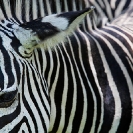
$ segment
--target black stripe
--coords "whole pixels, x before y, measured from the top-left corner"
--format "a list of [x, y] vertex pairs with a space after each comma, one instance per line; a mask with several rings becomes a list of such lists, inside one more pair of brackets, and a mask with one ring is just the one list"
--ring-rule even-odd
[[[0, 117], [0, 129], [1, 129], [5, 126], [10, 123], [15, 119], [16, 119], [16, 117], [20, 114], [21, 110], [20, 101], [20, 94], [18, 94], [18, 105], [14, 111], [14, 112], [11, 113], [7, 115], [2, 115], [4, 116]], [[8, 110], [8, 109], [7, 108], [7, 110]]]
[[[17, 59], [16, 59], [14, 54], [12, 53], [13, 58], [13, 62], [16, 73], [18, 86], [20, 83], [20, 67]], [[15, 76], [15, 78], [16, 78], [16, 77]]]
[[0, 8], [2, 9], [2, 13], [3, 13], [5, 18], [8, 19], [8, 17], [5, 11], [4, 4], [3, 5], [3, 0], [1, 0], [0, 3]]
[[[69, 125], [68, 124], [70, 117], [73, 101], [73, 97], [74, 87], [73, 82], [74, 82], [72, 77], [72, 73], [70, 67], [70, 63], [66, 54], [63, 48], [63, 47], [60, 46], [63, 56], [65, 60], [65, 62], [67, 66], [68, 81], [68, 91], [66, 95], [67, 95], [67, 97], [65, 109], [65, 123], [62, 133], [65, 133], [67, 128]], [[72, 64], [71, 64], [72, 66], [74, 65]], [[66, 47], [67, 49], [67, 44]]]
[[46, 63], [47, 65], [45, 70], [45, 74], [44, 75], [46, 76], [44, 76], [47, 82], [48, 80], [48, 76], [50, 69], [51, 65], [50, 67], [50, 56], [48, 51], [45, 51], [46, 59]]
[[[36, 77], [34, 72], [32, 70], [33, 74], [32, 72], [33, 77], [35, 80], [34, 80], [36, 87], [37, 88], [39, 88], [39, 84], [41, 84], [42, 87], [43, 85], [42, 89], [44, 90], [42, 90], [44, 94], [44, 95], [46, 98], [49, 104], [50, 104], [49, 101], [50, 101], [48, 96], [47, 95], [46, 90], [46, 86], [44, 86], [43, 82], [42, 84], [43, 81], [40, 79], [42, 81], [41, 83], [39, 83], [36, 81], [36, 78], [38, 77]], [[50, 117], [50, 112], [48, 112], [47, 108], [44, 102], [41, 94], [41, 90], [39, 89], [36, 89], [37, 93], [38, 91], [39, 97], [44, 108], [48, 117], [49, 119]], [[41, 75], [40, 74], [40, 76], [41, 76]]]
[[123, 8], [123, 10], [127, 9], [127, 7], [129, 7], [131, 3], [131, 0], [127, 0]]
[[[68, 50], [74, 53], [74, 57], [79, 70], [79, 73], [82, 79], [84, 79], [83, 82], [83, 83], [85, 87], [86, 88], [87, 88], [86, 94], [89, 102], [87, 109], [87, 119], [85, 123], [86, 123], [84, 130], [84, 132], [89, 132], [92, 125], [93, 116], [94, 110], [94, 100], [93, 102], [92, 94], [90, 90], [90, 87], [88, 86], [88, 82], [85, 76], [80, 62], [79, 55], [78, 50], [79, 52], [79, 46], [75, 37], [71, 37], [71, 43], [75, 45], [72, 45], [72, 51], [70, 50]], [[82, 118], [83, 112], [83, 106], [84, 100], [83, 102], [84, 97], [83, 92], [80, 79], [79, 78], [79, 77], [74, 61], [70, 52], [69, 51], [69, 55], [71, 59], [73, 68], [74, 69], [75, 79], [76, 77], [77, 91], [77, 103], [75, 117], [73, 123], [73, 128], [72, 132], [78, 132], [80, 125], [79, 127]], [[85, 43], [82, 42], [82, 40], [80, 40], [82, 45], [81, 50], [81, 56], [83, 51], [84, 54], [86, 51]], [[79, 35], [77, 34], [79, 39], [81, 39]], [[85, 58], [86, 59], [88, 59], [87, 55]], [[88, 68], [89, 70], [89, 67]]]
[[[0, 49], [3, 55], [4, 60], [4, 64], [3, 64], [5, 68], [5, 71], [8, 77], [8, 83], [7, 88], [11, 87], [14, 83], [15, 82], [15, 78], [13, 73], [12, 72], [11, 59], [7, 51], [3, 46], [3, 44], [1, 44], [0, 47]], [[0, 41], [2, 42], [2, 38], [0, 38], [1, 40]], [[4, 81], [3, 82], [4, 84]]]
[[[30, 76], [29, 72], [29, 68], [26, 66], [27, 82], [28, 84], [27, 83], [29, 91], [31, 93], [29, 93], [31, 98], [34, 103], [40, 117], [45, 133], [47, 130], [45, 123], [45, 121], [43, 117], [43, 113], [42, 115], [43, 111], [42, 113], [41, 111], [36, 100], [36, 99], [32, 93], [33, 89], [40, 89], [38, 88], [34, 88], [30, 87], [32, 86], [30, 82], [29, 83], [30, 79], [29, 74]], [[34, 75], [34, 71], [31, 67], [32, 75], [33, 73]], [[35, 82], [36, 78], [34, 76], [33, 74], [33, 79]], [[40, 102], [41, 102], [41, 101], [40, 100]]]
[[[121, 100], [122, 106], [122, 114], [120, 124], [117, 132], [119, 133], [120, 132], [127, 132], [131, 121], [132, 115], [132, 104], [130, 96], [129, 88], [128, 88], [126, 79], [123, 72], [122, 71], [120, 67], [117, 63], [117, 61], [115, 64], [115, 59], [111, 57], [111, 52], [108, 51], [108, 53], [109, 57], [108, 58], [106, 52], [105, 55], [107, 58], [107, 60], [109, 64], [111, 71], [112, 74], [115, 82], [117, 86], [117, 90], [118, 89]], [[105, 35], [104, 36], [110, 43], [111, 41], [111, 43], [113, 47], [116, 51], [116, 52], [121, 59], [124, 65], [129, 73], [132, 73], [132, 69], [131, 69], [129, 64], [128, 63], [126, 58], [127, 56], [121, 48], [119, 46], [119, 50], [118, 48], [118, 44], [114, 41]], [[133, 80], [133, 76], [132, 74], [132, 78]], [[126, 43], [123, 44], [126, 45]], [[115, 36], [114, 33], [113, 35]], [[126, 124], [125, 122], [126, 120]]]
[[[101, 56], [97, 47], [96, 43], [92, 42], [94, 43], [91, 43], [91, 51], [93, 59], [93, 61], [97, 75], [97, 76], [99, 83], [100, 86], [102, 90], [103, 95], [104, 107], [104, 115], [102, 127], [100, 132], [102, 133], [107, 132], [110, 130], [112, 124], [115, 111], [115, 106], [114, 99], [112, 94], [111, 89], [108, 82], [107, 75], [105, 72], [105, 67], [104, 69], [103, 63], [101, 57]], [[98, 41], [100, 45], [100, 46], [105, 47], [101, 45], [106, 45], [101, 41], [102, 40], [97, 37]], [[104, 48], [103, 49], [104, 51], [109, 50], [108, 49], [104, 50]], [[96, 36], [93, 37], [96, 38]]]
[[[28, 130], [28, 133], [32, 133], [31, 128], [33, 127], [30, 127], [30, 124], [27, 119], [25, 115], [20, 122], [15, 126], [14, 127], [9, 133], [18, 133], [23, 123], [27, 124], [26, 125], [25, 129], [27, 126]], [[23, 133], [25, 133], [23, 129], [22, 132]]]
[[[1, 30], [0, 28], [0, 32], [1, 32], [11, 39], [12, 38], [9, 34], [11, 34], [11, 32], [7, 29], [1, 25], [0, 26], [1, 27], [3, 28]], [[10, 33], [8, 33], [8, 32], [9, 32]]]
[[[126, 70], [127, 70], [131, 80], [133, 83], [133, 77], [132, 70], [127, 60], [127, 58], [130, 58], [128, 56], [118, 44], [110, 38], [110, 41], [113, 43], [111, 43], [116, 52], [126, 68]], [[131, 57], [133, 58], [133, 54], [131, 46], [129, 44], [125, 38], [118, 34], [113, 31], [107, 29], [103, 29], [103, 30], [111, 35], [113, 35], [113, 36], [118, 38], [116, 39], [119, 39], [122, 44], [122, 46], [123, 44], [125, 48], [126, 47]], [[126, 36], [132, 43], [133, 41], [133, 37], [128, 34], [127, 34], [118, 28], [117, 27], [117, 31], [119, 31], [124, 34], [126, 34]]]
[[[119, 40], [122, 44], [122, 45], [126, 47], [131, 56], [132, 58], [133, 56], [133, 54], [132, 49], [130, 45], [126, 39], [127, 38], [125, 38], [121, 35], [110, 29], [108, 29], [102, 28], [102, 30], [113, 36], [115, 38]], [[110, 26], [108, 27], [114, 29], [124, 35], [132, 42], [133, 42], [133, 37], [131, 35], [124, 31], [119, 28], [119, 27]], [[114, 47], [117, 53], [120, 53], [121, 51], [124, 52], [120, 47], [119, 45], [115, 45], [113, 42], [112, 45], [113, 43], [115, 47]]]
[[53, 82], [55, 79], [56, 74], [57, 70], [57, 63], [58, 65], [57, 60], [57, 56], [55, 52], [52, 52], [52, 58], [54, 63], [52, 64], [54, 65], [51, 77], [50, 81], [49, 92], [51, 91], [51, 88], [53, 84]]
[[[22, 88], [21, 92], [22, 90], [22, 95], [21, 96], [23, 101], [22, 101], [29, 114], [30, 115], [35, 127], [35, 132], [38, 133], [38, 127], [36, 121], [36, 119], [34, 115], [33, 110], [32, 111], [26, 99], [26, 97], [24, 93], [25, 89], [24, 87], [25, 81], [25, 76], [26, 72], [25, 74], [25, 68], [27, 72], [27, 67], [26, 69], [25, 64], [22, 64], [23, 71], [22, 78]], [[26, 82], [27, 82], [27, 81], [26, 80]]]
[[[91, 51], [89, 51], [87, 50], [87, 46], [88, 45], [86, 41], [85, 43], [84, 37], [85, 36], [81, 36], [80, 39], [81, 43], [82, 55], [83, 62], [86, 72], [88, 76], [89, 81], [91, 84], [96, 97], [97, 109], [97, 116], [96, 121], [95, 132], [97, 132], [100, 120], [101, 114], [101, 98], [99, 93], [100, 89], [99, 91], [95, 82], [94, 76], [92, 72], [92, 69], [90, 67], [90, 63], [95, 63], [93, 64], [99, 66], [98, 69], [100, 68], [101, 70], [101, 64], [96, 64], [98, 62], [97, 58], [98, 59], [97, 57], [100, 57], [95, 46], [96, 45], [93, 39], [88, 35], [84, 34], [87, 38], [88, 36], [88, 39], [90, 43], [90, 45]], [[93, 105], [94, 106], [92, 103], [92, 107], [90, 107], [89, 106], [87, 119], [86, 126], [87, 127], [88, 127], [88, 123], [90, 123], [90, 119], [93, 119], [92, 115], [93, 115]], [[95, 62], [90, 62], [89, 64], [89, 58], [90, 58], [88, 54], [90, 52], [92, 53], [92, 57], [96, 57], [95, 60], [92, 60]], [[90, 101], [89, 99], [91, 98], [88, 94], [88, 101]], [[91, 108], [92, 108], [91, 112], [92, 111], [91, 113], [90, 113], [90, 108]], [[103, 62], [100, 62], [102, 60], [99, 60], [99, 62], [101, 63]], [[87, 94], [88, 92], [89, 88], [88, 90], [87, 88]], [[87, 103], [90, 105], [90, 102]], [[83, 44], [87, 44], [86, 45], [85, 45]]]
[[59, 55], [60, 64], [62, 64], [60, 67], [59, 71], [59, 75], [56, 88], [55, 93], [55, 100], [54, 98], [55, 101], [57, 113], [56, 111], [56, 117], [53, 129], [54, 132], [57, 132], [61, 117], [61, 105], [62, 99], [63, 89], [61, 88], [64, 88], [64, 65], [61, 53], [60, 52], [58, 48], [58, 57]]
[[[131, 105], [131, 101], [130, 94], [127, 84], [127, 82], [123, 73], [120, 66], [119, 65], [116, 61], [110, 50], [107, 46], [105, 42], [100, 39], [99, 38], [99, 43], [100, 43], [105, 55], [105, 57], [110, 68], [113, 78], [118, 90], [120, 97], [122, 105], [121, 104], [122, 108], [122, 116], [120, 120], [120, 123], [118, 131], [119, 133], [119, 131], [123, 132], [127, 132], [131, 121], [131, 109], [132, 109]], [[114, 49], [117, 45], [118, 44], [104, 34], [103, 36], [110, 42]], [[125, 57], [123, 56], [127, 56], [122, 52], [122, 49], [116, 51], [120, 57], [124, 60]], [[119, 51], [121, 51], [120, 55], [119, 52]], [[126, 120], [126, 124], [125, 122]]]
[[[25, 11], [25, 6], [24, 7], [23, 4], [24, 6], [26, 2], [26, 0], [22, 0], [22, 9], [21, 7], [20, 9], [22, 17], [21, 15], [21, 17], [23, 22], [25, 23], [26, 21], [26, 17], [27, 15]], [[29, 1], [30, 1], [31, 0], [29, 0]]]

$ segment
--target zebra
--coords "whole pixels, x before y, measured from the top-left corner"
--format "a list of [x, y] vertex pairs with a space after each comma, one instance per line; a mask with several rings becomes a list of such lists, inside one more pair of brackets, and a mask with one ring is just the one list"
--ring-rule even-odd
[[[116, 23], [119, 18], [115, 20], [110, 24], [100, 29], [97, 28], [94, 21], [90, 22], [90, 19], [86, 19], [84, 25], [79, 28], [61, 44], [54, 47], [50, 37], [47, 43], [51, 45], [52, 49], [48, 47], [39, 46], [39, 49], [34, 49], [36, 46], [36, 42], [39, 42], [42, 36], [39, 39], [34, 36], [34, 30], [39, 33], [39, 28], [35, 29], [32, 27], [35, 23], [39, 23], [43, 19], [31, 20], [36, 18], [35, 11], [33, 16], [28, 16], [31, 9], [27, 10], [29, 4], [25, 4], [27, 11], [23, 16], [16, 5], [16, 12], [11, 8], [10, 1], [7, 2], [3, 1], [5, 10], [2, 6], [1, 17], [6, 17], [6, 20], [1, 20], [1, 36], [3, 40], [0, 41], [4, 43], [1, 52], [1, 78], [2, 80], [1, 85], [7, 86], [6, 94], [1, 91], [0, 127], [0, 132], [6, 133], [9, 132], [30, 132], [34, 133], [51, 132], [55, 132], [59, 133], [64, 132], [77, 132], [81, 133], [92, 132], [108, 132], [112, 133], [116, 132], [120, 133], [133, 132], [132, 120], [132, 78], [132, 33], [130, 29], [126, 29], [126, 22], [124, 26], [125, 27], [119, 26], [119, 21]], [[87, 22], [92, 23], [95, 29], [88, 32]], [[19, 6], [20, 4], [25, 1], [17, 1]], [[34, 9], [37, 9], [36, 4], [33, 5]], [[129, 15], [132, 10], [126, 11]], [[15, 84], [20, 84], [20, 86], [14, 87]], [[54, 41], [60, 41], [63, 39], [61, 38]], [[14, 36], [16, 36], [16, 40], [13, 40]], [[33, 50], [32, 46], [26, 44], [33, 44]], [[46, 1], [47, 7], [49, 3]], [[64, 17], [61, 13], [60, 17]], [[66, 18], [67, 14], [63, 14]], [[25, 22], [21, 24], [21, 20]], [[52, 30], [58, 31], [56, 28]], [[9, 68], [13, 68], [11, 72]], [[13, 18], [9, 19], [8, 18], [13, 16]], [[15, 58], [19, 55], [20, 58]], [[32, 22], [26, 22], [28, 20]], [[55, 20], [56, 18], [52, 15]], [[44, 10], [44, 8], [39, 9]]]
[[[2, 15], [4, 12], [4, 16], [3, 19], [7, 18], [15, 18], [16, 21], [20, 21], [21, 23], [30, 21], [34, 19], [55, 13], [59, 13], [63, 12], [72, 11], [81, 10], [85, 8], [90, 6], [94, 6], [96, 9], [96, 15], [92, 17], [95, 17], [97, 26], [100, 27], [106, 24], [108, 20], [111, 21], [116, 17], [121, 14], [121, 12], [127, 8], [128, 6], [132, 6], [133, 5], [133, 1], [131, 0], [100, 0], [102, 1], [96, 0], [74, 0], [70, 1], [64, 0], [38, 0], [40, 1], [32, 0], [27, 1], [23, 0], [12, 0], [14, 1], [7, 0], [5, 1], [1, 0], [0, 3], [0, 4], [2, 11]], [[89, 29], [91, 27], [90, 25]]]
[[89, 12], [93, 11], [93, 7], [81, 11], [61, 13], [62, 14], [55, 14], [41, 18], [33, 20], [33, 21], [21, 24], [16, 23], [13, 19], [5, 20], [1, 20], [0, 36], [1, 42], [0, 51], [1, 59], [0, 57], [1, 69], [0, 96], [0, 109], [1, 107], [0, 113], [1, 117], [0, 118], [1, 127], [0, 132], [4, 133], [11, 132], [30, 132], [35, 133], [40, 132], [46, 132], [48, 131], [50, 115], [50, 103], [49, 92], [45, 78], [37, 69], [34, 65], [35, 58], [33, 55], [33, 50], [38, 47], [39, 44], [42, 45], [43, 49], [47, 49], [47, 45], [52, 47], [59, 42], [68, 35], [70, 34], [85, 16]]

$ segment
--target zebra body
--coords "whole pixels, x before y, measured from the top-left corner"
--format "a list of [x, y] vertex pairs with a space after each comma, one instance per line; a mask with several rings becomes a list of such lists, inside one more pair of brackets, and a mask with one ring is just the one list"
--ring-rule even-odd
[[[33, 30], [29, 23], [20, 24], [21, 21], [28, 21], [37, 18], [37, 10], [36, 1], [31, 2], [34, 6], [33, 15], [31, 13], [31, 18], [28, 16], [31, 9], [28, 8], [29, 2], [24, 1], [26, 8], [24, 16], [25, 17], [19, 18], [19, 12], [23, 16], [20, 11], [15, 8], [17, 12], [16, 15], [18, 19], [11, 19], [8, 21], [2, 21], [0, 30], [1, 34], [1, 65], [1, 76], [1, 87], [4, 83], [5, 92], [1, 94], [0, 124], [0, 132], [5, 133], [10, 132], [14, 133], [15, 132], [37, 133], [48, 132], [49, 127], [49, 132], [66, 133], [77, 132], [82, 133], [91, 132], [102, 133], [106, 132], [115, 133], [127, 132], [132, 133], [133, 129], [133, 120], [132, 116], [133, 102], [132, 67], [132, 38], [132, 31], [124, 27], [120, 26], [116, 23], [119, 18], [109, 25], [96, 30], [89, 29], [92, 24], [90, 24], [91, 20], [88, 15], [83, 25], [74, 32], [72, 36], [67, 38], [66, 41], [53, 49], [45, 47], [45, 43], [38, 49], [34, 49], [29, 49], [17, 35], [14, 31], [15, 28], [18, 29], [17, 25], [21, 24], [21, 28]], [[51, 1], [45, 1], [47, 8], [47, 13], [51, 14], [53, 11], [49, 9]], [[8, 14], [9, 19], [14, 12], [5, 9], [6, 13], [2, 15]], [[56, 0], [56, 12], [62, 12]], [[44, 13], [45, 8], [42, 7], [40, 13], [38, 13], [41, 17]], [[10, 96], [5, 103], [2, 102], [2, 98], [6, 98], [8, 95]], [[76, 10], [76, 6], [73, 0], [73, 9]], [[66, 3], [65, 7], [65, 11], [69, 9]], [[37, 3], [40, 7], [45, 4]], [[28, 49], [23, 52], [23, 47]], [[9, 94], [6, 96], [1, 96], [4, 94]], [[16, 2], [20, 3], [23, 1], [18, 1]], [[67, 1], [63, 1], [64, 5]], [[16, 94], [16, 90], [18, 90], [17, 96]], [[15, 34], [16, 39], [13, 38]], [[12, 98], [16, 96], [15, 100]], [[2, 106], [8, 106], [6, 108]]]
[[[133, 129], [132, 110], [133, 101], [132, 96], [133, 92], [132, 75], [132, 39], [132, 35], [127, 32], [121, 27], [111, 25], [105, 27], [102, 29], [95, 31], [91, 34], [87, 33], [83, 33], [79, 30], [73, 35], [75, 36], [71, 39], [77, 42], [73, 45], [72, 41], [69, 40], [69, 44], [65, 45], [67, 47], [61, 47], [55, 59], [55, 53], [51, 55], [51, 59], [53, 59], [54, 64], [50, 63], [48, 66], [48, 68], [50, 64], [50, 73], [51, 71], [56, 74], [49, 73], [48, 82], [52, 83], [54, 77], [58, 74], [58, 81], [56, 81], [50, 86], [51, 90], [51, 100], [54, 96], [53, 105], [53, 110], [50, 122], [54, 121], [51, 129], [55, 132], [102, 132], [100, 133], [108, 132], [112, 133], [117, 132], [121, 132], [125, 133], [128, 132], [132, 133]], [[65, 86], [61, 87], [61, 83], [65, 80]], [[56, 73], [54, 71], [57, 64], [58, 71]], [[64, 124], [62, 120], [65, 113], [65, 117]], [[63, 68], [61, 68], [60, 64], [64, 64]], [[52, 79], [49, 82], [49, 76]], [[77, 127], [78, 123], [80, 125], [78, 129]], [[63, 87], [65, 88], [61, 91], [61, 88]], [[78, 115], [82, 113], [82, 116]], [[70, 123], [73, 123], [72, 127]], [[56, 82], [56, 89], [55, 86], [55, 82]], [[55, 124], [59, 123], [58, 126]], [[59, 117], [61, 119], [56, 119]], [[57, 60], [57, 63], [54, 62]], [[70, 106], [71, 108], [71, 113], [70, 110]], [[70, 53], [67, 51], [71, 51]], [[61, 105], [65, 105], [62, 107]], [[78, 37], [80, 40], [79, 42]], [[118, 38], [115, 37], [118, 36]]]

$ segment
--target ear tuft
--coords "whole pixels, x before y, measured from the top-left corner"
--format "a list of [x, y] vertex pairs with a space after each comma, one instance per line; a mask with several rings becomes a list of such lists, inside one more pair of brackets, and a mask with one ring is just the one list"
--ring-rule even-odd
[[86, 15], [94, 10], [94, 7], [89, 7], [91, 8], [87, 8], [81, 11], [75, 11], [67, 12], [59, 14], [55, 14], [47, 16], [43, 18], [40, 18], [24, 24], [19, 25], [15, 30], [14, 28], [14, 34], [18, 40], [19, 40], [22, 45], [19, 49], [20, 54], [25, 57], [27, 57], [32, 54], [33, 49], [41, 46], [38, 44], [42, 44], [43, 43], [44, 48], [51, 47], [53, 47], [64, 40], [67, 36], [71, 34], [77, 26], [83, 20]]

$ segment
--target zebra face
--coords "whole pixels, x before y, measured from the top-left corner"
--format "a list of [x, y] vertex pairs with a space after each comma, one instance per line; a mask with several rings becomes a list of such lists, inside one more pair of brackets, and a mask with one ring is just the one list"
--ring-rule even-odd
[[25, 23], [20, 25], [16, 28], [15, 28], [13, 32], [17, 39], [20, 41], [21, 45], [18, 49], [18, 52], [24, 57], [29, 57], [32, 55], [32, 51], [37, 47], [41, 47], [41, 46], [45, 49], [47, 49], [47, 47], [51, 47], [51, 48], [55, 46], [62, 41], [64, 41], [64, 40], [66, 36], [71, 34], [72, 32], [82, 20], [86, 15], [94, 9], [93, 6], [82, 11], [74, 12], [68, 12], [60, 14], [55, 14], [47, 16], [46, 17], [37, 19], [30, 22]]

